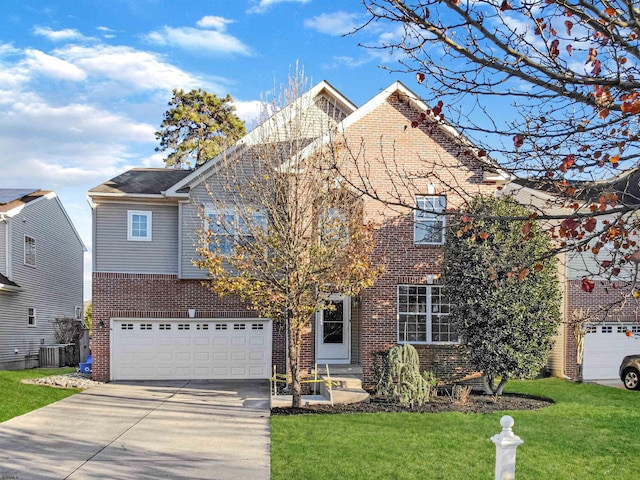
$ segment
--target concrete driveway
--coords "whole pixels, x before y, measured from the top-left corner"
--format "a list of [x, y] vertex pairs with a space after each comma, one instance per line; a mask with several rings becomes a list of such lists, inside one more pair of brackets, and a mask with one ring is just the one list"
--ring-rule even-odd
[[53, 479], [236, 479], [268, 479], [270, 475], [269, 405], [268, 401], [269, 387], [267, 381], [183, 381], [179, 382], [162, 382], [111, 383], [96, 387], [35, 411], [0, 424], [0, 480]]

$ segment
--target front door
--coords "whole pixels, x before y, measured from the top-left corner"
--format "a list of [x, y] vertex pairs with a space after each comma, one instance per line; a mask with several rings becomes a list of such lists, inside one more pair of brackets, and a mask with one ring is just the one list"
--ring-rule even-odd
[[317, 363], [325, 363], [350, 364], [350, 297], [333, 296], [329, 299], [336, 309], [319, 311], [316, 314], [316, 359]]

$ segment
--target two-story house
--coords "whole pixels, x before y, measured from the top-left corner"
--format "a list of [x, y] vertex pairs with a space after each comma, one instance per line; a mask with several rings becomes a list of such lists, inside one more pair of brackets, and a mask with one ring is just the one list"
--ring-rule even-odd
[[[448, 320], [450, 303], [439, 284], [446, 218], [436, 213], [456, 210], [468, 195], [489, 194], [509, 179], [477, 157], [472, 146], [454, 130], [430, 116], [428, 106], [398, 81], [358, 108], [327, 82], [321, 82], [295, 101], [300, 111], [318, 130], [300, 145], [310, 155], [339, 136], [345, 169], [341, 174], [354, 189], [372, 191], [418, 209], [387, 205], [367, 195], [361, 195], [363, 218], [376, 224], [376, 257], [384, 259], [386, 269], [376, 284], [355, 298], [335, 298], [336, 310], [317, 314], [305, 335], [301, 363], [305, 370], [318, 363], [362, 366], [366, 383], [372, 380], [375, 353], [401, 343], [411, 343], [419, 350], [422, 366], [446, 376], [466, 373], [464, 348]], [[196, 170], [132, 169], [88, 191], [93, 211], [94, 257], [93, 262], [93, 377], [99, 380], [269, 378], [273, 364], [281, 373], [286, 369], [285, 329], [257, 315], [236, 297], [218, 298], [202, 285], [207, 273], [194, 266], [199, 230], [206, 227], [199, 213], [211, 207], [207, 190], [219, 184], [221, 159], [236, 155], [258, 140], [255, 129], [233, 147]], [[282, 110], [266, 121], [278, 125]]]
[[83, 292], [83, 259], [85, 247], [55, 192], [35, 189], [0, 189], [0, 369], [20, 369], [38, 366], [39, 345], [55, 343], [54, 322], [56, 318], [82, 318]]

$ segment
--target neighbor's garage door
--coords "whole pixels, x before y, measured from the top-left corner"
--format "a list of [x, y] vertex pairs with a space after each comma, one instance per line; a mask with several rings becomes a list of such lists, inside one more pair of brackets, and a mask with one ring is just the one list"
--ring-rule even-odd
[[246, 320], [234, 320], [200, 319], [192, 321], [186, 319], [174, 320], [119, 319], [112, 322], [111, 341], [111, 380], [203, 379], [256, 379], [269, 378], [271, 359], [271, 321], [262, 319]]
[[[585, 338], [584, 347], [583, 376], [585, 380], [610, 379], [619, 379], [619, 367], [623, 358], [627, 355], [640, 353], [640, 328], [637, 324], [633, 325], [626, 325], [618, 323], [591, 326]], [[628, 338], [625, 333], [629, 329], [634, 335]]]

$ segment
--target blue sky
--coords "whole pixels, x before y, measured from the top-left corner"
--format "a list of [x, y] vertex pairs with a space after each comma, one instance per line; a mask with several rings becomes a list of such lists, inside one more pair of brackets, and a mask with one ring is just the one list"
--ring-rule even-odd
[[371, 45], [399, 37], [399, 33], [374, 24], [355, 36], [341, 36], [366, 20], [366, 11], [359, 1], [317, 0], [109, 0], [1, 1], [0, 7], [0, 188], [46, 188], [57, 192], [89, 250], [85, 264], [85, 298], [90, 298], [91, 214], [85, 191], [132, 167], [163, 167], [162, 154], [153, 151], [157, 144], [154, 135], [161, 122], [173, 88], [201, 88], [220, 95], [231, 94], [236, 101], [238, 114], [251, 126], [262, 94], [285, 82], [298, 61], [312, 84], [327, 80], [359, 106], [396, 80], [402, 80], [414, 89], [413, 77], [389, 73], [378, 65], [397, 66], [387, 52], [362, 48], [359, 43]]

